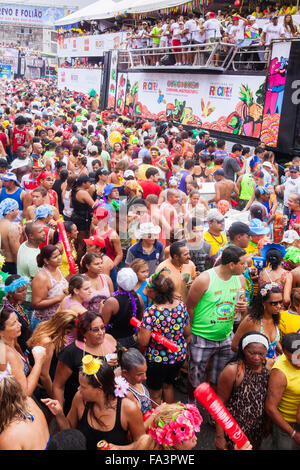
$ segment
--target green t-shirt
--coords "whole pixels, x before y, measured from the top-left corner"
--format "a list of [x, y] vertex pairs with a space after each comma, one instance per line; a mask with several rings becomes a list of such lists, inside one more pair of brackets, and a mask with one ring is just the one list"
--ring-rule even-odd
[[238, 289], [241, 289], [241, 284], [239, 276], [233, 276], [227, 281], [221, 280], [216, 273], [214, 268], [207, 271], [210, 276], [210, 284], [208, 289], [203, 295], [194, 310], [194, 316], [192, 324], [191, 331], [194, 335], [200, 336], [211, 341], [223, 341], [229, 336], [233, 328], [235, 300]]
[[105, 170], [109, 170], [107, 163], [107, 162], [111, 160], [110, 154], [106, 151], [104, 150], [103, 149], [101, 153], [101, 157], [103, 160], [104, 168]]
[[151, 30], [151, 34], [154, 35], [159, 35], [156, 37], [152, 37], [152, 42], [155, 44], [160, 44], [160, 35], [159, 37], [162, 28], [159, 28], [156, 26]]
[[250, 174], [245, 174], [241, 180], [241, 190], [239, 198], [242, 200], [247, 200], [248, 202], [251, 198], [254, 191], [254, 180], [252, 175]]

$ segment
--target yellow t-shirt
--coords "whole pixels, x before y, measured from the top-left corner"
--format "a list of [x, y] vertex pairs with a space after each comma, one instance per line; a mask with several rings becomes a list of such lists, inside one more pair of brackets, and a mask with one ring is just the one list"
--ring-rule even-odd
[[300, 333], [300, 315], [296, 313], [286, 310], [287, 311], [282, 311], [280, 317], [280, 322], [279, 327], [281, 339], [282, 339], [284, 335], [291, 333]]
[[294, 423], [296, 422], [296, 417], [300, 400], [300, 371], [293, 366], [288, 360], [283, 353], [275, 362], [272, 369], [278, 369], [283, 372], [285, 376], [287, 381], [287, 385], [284, 391], [280, 402], [278, 406], [279, 411], [287, 422]]
[[227, 244], [227, 239], [225, 234], [223, 231], [219, 236], [215, 236], [208, 232], [205, 232], [203, 236], [205, 241], [211, 245], [212, 251], [212, 256], [216, 255], [220, 248], [225, 245]]

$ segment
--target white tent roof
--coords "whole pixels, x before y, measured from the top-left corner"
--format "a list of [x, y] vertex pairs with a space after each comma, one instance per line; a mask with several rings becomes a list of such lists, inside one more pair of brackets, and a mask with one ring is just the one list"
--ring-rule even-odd
[[47, 7], [58, 8], [75, 9], [82, 8], [87, 5], [93, 3], [93, 0], [20, 0], [5, 0], [5, 2], [0, 2], [6, 4], [17, 4], [33, 6], [45, 6]]
[[121, 13], [140, 13], [154, 11], [186, 3], [190, 0], [100, 0], [76, 12], [61, 19], [54, 24], [57, 26], [61, 26], [75, 23], [80, 21], [84, 21], [112, 18]]

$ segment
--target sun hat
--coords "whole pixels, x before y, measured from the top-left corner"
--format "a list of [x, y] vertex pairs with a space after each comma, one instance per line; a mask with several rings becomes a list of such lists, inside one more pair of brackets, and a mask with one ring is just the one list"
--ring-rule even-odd
[[161, 228], [157, 225], [155, 225], [151, 222], [148, 222], [140, 224], [140, 227], [136, 230], [135, 235], [137, 239], [143, 238], [144, 235], [151, 235], [155, 236], [159, 234], [161, 232]]
[[252, 233], [253, 231], [255, 235], [264, 235], [269, 233], [269, 228], [265, 226], [263, 222], [259, 219], [258, 219], [255, 218], [250, 220], [250, 222], [249, 227]]

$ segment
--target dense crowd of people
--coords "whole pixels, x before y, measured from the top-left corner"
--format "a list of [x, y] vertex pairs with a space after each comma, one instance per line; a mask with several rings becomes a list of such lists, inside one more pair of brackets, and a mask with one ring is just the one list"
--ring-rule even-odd
[[[275, 155], [260, 142], [255, 149], [213, 138], [206, 129], [186, 129], [171, 122], [151, 122], [119, 116], [111, 109], [100, 112], [95, 89], [87, 95], [58, 89], [53, 79], [40, 83], [19, 79], [3, 82], [0, 92], [0, 232], [1, 236], [0, 385], [0, 449], [40, 450], [45, 449], [96, 449], [100, 441], [106, 441], [112, 450], [189, 450], [195, 448], [203, 419], [215, 428], [215, 449], [235, 449], [235, 445], [211, 416], [207, 417], [194, 397], [194, 391], [202, 382], [209, 382], [247, 436], [246, 449], [263, 449], [266, 436], [272, 437], [272, 449], [300, 449], [300, 334], [300, 157], [295, 157], [284, 168], [276, 162]], [[179, 389], [186, 401], [175, 404]]]

